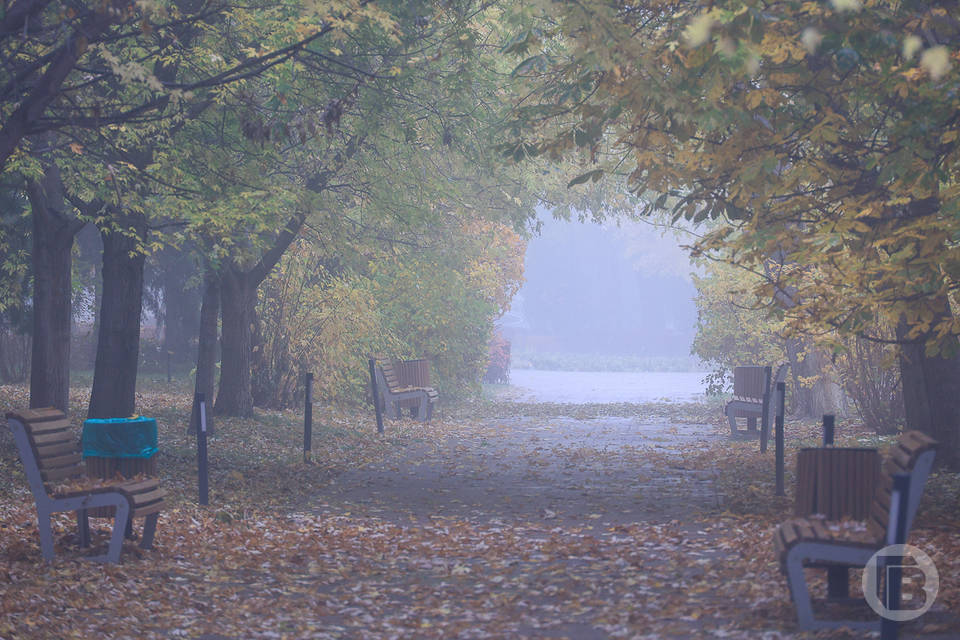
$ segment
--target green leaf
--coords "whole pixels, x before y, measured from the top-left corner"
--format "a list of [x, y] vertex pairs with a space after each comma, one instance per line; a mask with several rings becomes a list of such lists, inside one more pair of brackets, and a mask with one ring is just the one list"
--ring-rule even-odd
[[580, 175], [572, 179], [568, 184], [568, 188], [591, 181], [596, 183], [602, 176], [605, 170], [601, 169], [596, 169]]

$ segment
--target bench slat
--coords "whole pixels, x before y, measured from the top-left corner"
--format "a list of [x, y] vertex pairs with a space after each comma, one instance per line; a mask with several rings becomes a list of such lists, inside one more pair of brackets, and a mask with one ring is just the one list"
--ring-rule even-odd
[[30, 437], [35, 448], [45, 445], [63, 443], [61, 442], [75, 441], [73, 434], [65, 430], [34, 436]]
[[829, 540], [833, 538], [829, 530], [825, 526], [821, 520], [817, 519], [813, 519], [810, 521], [814, 533], [817, 539], [822, 540]]
[[161, 500], [156, 502], [139, 507], [134, 509], [132, 517], [137, 518], [141, 517], [162, 511], [165, 507], [165, 501]]
[[134, 504], [138, 508], [155, 502], [162, 499], [166, 496], [166, 492], [162, 489], [158, 488], [149, 492], [130, 494]]
[[774, 539], [775, 555], [779, 560], [783, 561], [787, 549], [783, 539], [782, 528], [778, 527], [774, 534]]
[[915, 430], [906, 432], [902, 435], [899, 441], [899, 445], [905, 450], [914, 458], [925, 451], [935, 447], [935, 441], [926, 434]]
[[799, 537], [794, 527], [792, 522], [788, 521], [781, 525], [781, 529], [785, 546], [789, 547], [799, 540]]
[[10, 412], [6, 414], [7, 418], [14, 418], [25, 424], [39, 422], [50, 421], [64, 418], [65, 414], [61, 411], [52, 407], [47, 407], [43, 408], [26, 409], [15, 412]]
[[911, 468], [913, 462], [911, 454], [906, 450], [898, 445], [895, 445], [891, 450], [891, 455], [894, 462], [899, 466], [906, 470]]
[[53, 457], [70, 453], [80, 453], [79, 445], [74, 441], [70, 441], [35, 447], [38, 458], [44, 458]]
[[64, 480], [76, 477], [85, 477], [85, 468], [80, 464], [76, 465], [47, 470], [41, 470], [41, 477], [45, 483], [52, 483], [61, 482]]
[[70, 421], [66, 419], [55, 420], [40, 422], [32, 422], [24, 423], [29, 433], [36, 435], [62, 430], [68, 430], [72, 428], [72, 425]]
[[891, 458], [886, 458], [882, 467], [883, 472], [891, 476], [891, 477], [899, 473], [910, 473], [910, 468], [904, 468]]
[[155, 478], [144, 479], [146, 480], [132, 481], [134, 482], [127, 481], [119, 485], [127, 492], [133, 494], [137, 494], [154, 490], [159, 486], [159, 481]]
[[45, 470], [69, 466], [79, 465], [82, 461], [82, 455], [78, 453], [69, 453], [71, 454], [56, 456], [38, 456], [38, 463], [41, 469]]

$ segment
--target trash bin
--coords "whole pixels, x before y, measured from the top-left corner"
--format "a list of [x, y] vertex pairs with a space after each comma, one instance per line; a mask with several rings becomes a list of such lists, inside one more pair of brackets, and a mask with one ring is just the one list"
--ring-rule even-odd
[[88, 476], [106, 479], [114, 478], [118, 473], [127, 479], [137, 475], [157, 476], [156, 459], [158, 436], [156, 419], [144, 417], [131, 418], [91, 419], [84, 421], [82, 432], [81, 443]]
[[824, 447], [802, 449], [798, 452], [797, 470], [796, 515], [823, 514], [829, 520], [848, 518], [863, 520], [868, 517], [880, 474], [880, 456], [875, 448], [844, 448]]

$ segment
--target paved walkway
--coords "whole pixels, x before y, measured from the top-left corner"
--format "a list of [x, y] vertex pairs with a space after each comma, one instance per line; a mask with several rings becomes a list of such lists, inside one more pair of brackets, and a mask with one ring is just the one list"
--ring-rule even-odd
[[407, 448], [402, 454], [386, 463], [342, 474], [317, 506], [324, 511], [371, 515], [396, 523], [444, 518], [464, 519], [476, 524], [503, 521], [556, 520], [565, 524], [619, 524], [687, 518], [693, 513], [708, 513], [719, 509], [722, 501], [713, 488], [710, 472], [687, 469], [682, 462], [682, 451], [716, 437], [707, 425], [685, 425], [643, 424], [636, 419], [611, 417], [583, 420], [561, 417], [493, 419], [476, 426], [459, 425], [439, 442], [420, 442]]

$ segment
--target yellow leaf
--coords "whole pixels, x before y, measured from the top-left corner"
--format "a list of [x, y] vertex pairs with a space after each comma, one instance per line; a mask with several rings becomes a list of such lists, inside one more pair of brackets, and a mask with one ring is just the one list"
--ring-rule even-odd
[[747, 108], [752, 110], [759, 106], [763, 100], [763, 93], [760, 91], [751, 91], [748, 95], [746, 101]]

